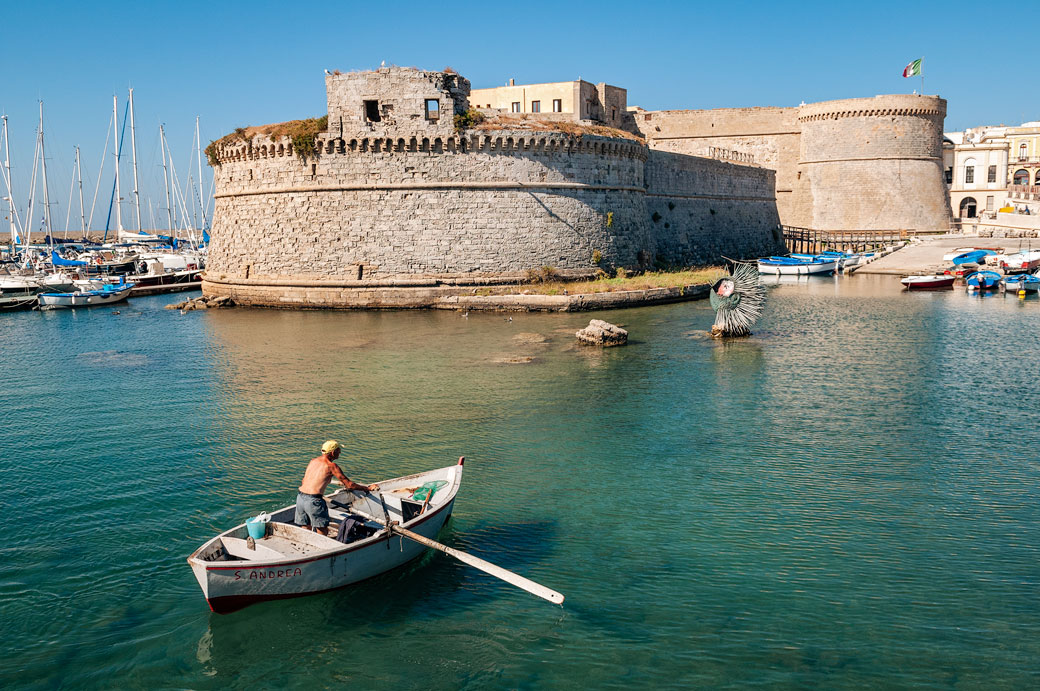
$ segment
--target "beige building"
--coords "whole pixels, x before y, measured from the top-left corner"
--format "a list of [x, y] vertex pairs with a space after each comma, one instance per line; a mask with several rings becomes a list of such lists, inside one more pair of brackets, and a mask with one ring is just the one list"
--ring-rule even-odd
[[1008, 177], [1011, 184], [1019, 187], [1040, 186], [1040, 121], [1025, 122], [1019, 126], [1006, 128], [1006, 137], [1009, 150]]
[[549, 119], [586, 120], [621, 129], [624, 115], [627, 109], [627, 90], [603, 83], [594, 84], [581, 80], [563, 82], [517, 85], [512, 78], [507, 86], [471, 90], [470, 103], [472, 107], [515, 114], [542, 115]]
[[973, 128], [962, 132], [944, 133], [943, 150], [944, 179], [950, 196], [950, 205], [954, 217], [962, 221], [979, 218], [995, 218], [998, 210], [1006, 205], [1008, 193], [1008, 162], [1009, 152], [1006, 132], [1008, 128], [1002, 126]]

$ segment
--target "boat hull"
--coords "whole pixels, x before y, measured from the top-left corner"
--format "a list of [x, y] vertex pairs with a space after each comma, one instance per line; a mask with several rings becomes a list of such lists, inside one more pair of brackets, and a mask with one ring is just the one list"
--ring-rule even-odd
[[[346, 587], [382, 574], [422, 555], [428, 548], [398, 535], [393, 535], [388, 540], [384, 537], [374, 542], [347, 545], [340, 551], [328, 555], [252, 566], [204, 566], [193, 561], [192, 568], [206, 594], [207, 604], [214, 613], [227, 614], [259, 602], [307, 596]], [[454, 500], [410, 526], [410, 530], [431, 539], [435, 538], [450, 515]]]
[[133, 286], [132, 284], [121, 290], [103, 291], [89, 291], [70, 293], [41, 293], [38, 297], [40, 307], [50, 309], [61, 308], [87, 307], [115, 303], [125, 300], [129, 295]]
[[800, 262], [796, 261], [787, 262], [767, 260], [757, 260], [759, 274], [788, 275], [798, 275], [829, 274], [835, 271], [837, 264], [837, 260]]
[[956, 280], [956, 276], [909, 276], [901, 279], [901, 283], [909, 290], [927, 290], [948, 288], [952, 286]]
[[[208, 541], [187, 559], [211, 610], [222, 615], [259, 602], [307, 596], [346, 587], [382, 574], [422, 555], [427, 547], [380, 528], [374, 535], [345, 544], [291, 523], [296, 510], [294, 505], [274, 512], [262, 538], [256, 540], [251, 548], [246, 547], [244, 523]], [[382, 510], [369, 510], [373, 516], [387, 510], [391, 521], [404, 519], [402, 502], [392, 488], [434, 479], [446, 479], [449, 485], [441, 503], [433, 502], [427, 511], [402, 522], [402, 527], [433, 540], [450, 516], [461, 480], [462, 464], [435, 471], [381, 482]], [[333, 522], [358, 513], [356, 507], [349, 507], [351, 494], [342, 490], [326, 496]], [[310, 545], [298, 553], [288, 554], [276, 551], [279, 541]], [[219, 557], [220, 550], [232, 555], [231, 559]]]

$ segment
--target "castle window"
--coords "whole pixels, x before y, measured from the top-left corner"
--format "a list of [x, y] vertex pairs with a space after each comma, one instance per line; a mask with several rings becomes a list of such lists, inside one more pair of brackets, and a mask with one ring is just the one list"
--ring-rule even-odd
[[965, 166], [965, 184], [974, 184], [974, 166]]
[[531, 105], [531, 112], [534, 113], [540, 113], [540, 101], [532, 101], [530, 105]]
[[435, 99], [425, 99], [425, 115], [427, 120], [435, 120], [439, 119], [439, 100]]
[[511, 108], [512, 112], [516, 113], [520, 113], [521, 111], [521, 103], [519, 102], [512, 102]]
[[557, 113], [562, 112], [562, 99], [553, 99], [552, 104], [552, 111]]
[[988, 172], [987, 181], [990, 183], [995, 183], [997, 174], [997, 166], [992, 165], [988, 167]]
[[617, 117], [616, 112], [616, 108], [612, 108], [611, 115], [611, 119], [612, 121], [616, 121]]
[[947, 167], [945, 173], [945, 181], [947, 185], [952, 185], [953, 179], [953, 167]]
[[364, 105], [365, 117], [368, 122], [380, 122], [381, 120], [379, 109], [379, 104], [377, 100], [364, 100]]

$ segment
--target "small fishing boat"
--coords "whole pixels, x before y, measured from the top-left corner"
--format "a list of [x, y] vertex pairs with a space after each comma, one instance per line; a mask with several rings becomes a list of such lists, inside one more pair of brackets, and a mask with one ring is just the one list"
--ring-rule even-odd
[[914, 275], [901, 278], [901, 283], [905, 286], [907, 290], [924, 290], [945, 288], [949, 288], [954, 284], [956, 277], [952, 275]]
[[432, 540], [450, 515], [461, 483], [464, 457], [456, 465], [380, 482], [378, 491], [372, 494], [340, 489], [325, 496], [330, 512], [329, 537], [294, 524], [295, 504], [272, 512], [260, 538], [252, 538], [245, 522], [212, 538], [187, 558], [212, 612], [228, 613], [257, 602], [297, 597], [333, 590], [382, 574], [423, 554], [426, 547], [436, 548], [488, 573], [553, 602], [563, 602], [563, 596], [518, 575]]
[[955, 266], [968, 263], [981, 264], [985, 262], [987, 256], [996, 255], [996, 252], [992, 250], [974, 250], [960, 255], [955, 256], [952, 261]]
[[59, 293], [39, 293], [38, 298], [41, 309], [68, 308], [77, 307], [94, 306], [119, 302], [127, 298], [135, 284], [131, 283], [119, 282], [121, 283], [106, 283], [91, 289]]
[[1004, 277], [1004, 283], [1006, 291], [1011, 292], [1017, 292], [1021, 291], [1030, 292], [1037, 292], [1040, 287], [1040, 277], [1028, 274], [1018, 274]]
[[824, 274], [834, 273], [837, 265], [837, 260], [832, 258], [804, 258], [772, 256], [757, 260], [758, 271], [762, 274], [789, 275]]
[[997, 263], [1005, 273], [1028, 273], [1036, 270], [1040, 265], [1040, 251], [1022, 251], [1011, 254], [997, 255]]
[[979, 271], [966, 276], [967, 288], [969, 291], [976, 290], [982, 291], [994, 289], [998, 286], [1003, 277], [1000, 273], [993, 271]]

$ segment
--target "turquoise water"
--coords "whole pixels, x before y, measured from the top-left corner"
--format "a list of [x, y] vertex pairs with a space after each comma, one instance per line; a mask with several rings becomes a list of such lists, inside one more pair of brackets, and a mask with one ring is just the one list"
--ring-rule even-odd
[[[703, 337], [714, 315], [706, 302], [595, 314], [495, 315], [444, 313], [307, 313], [249, 310], [181, 313], [161, 309], [181, 296], [158, 296], [91, 311], [0, 314], [0, 447], [2, 687], [533, 688], [823, 687], [1026, 688], [1040, 672], [1040, 467], [1038, 449], [1040, 301], [950, 292], [902, 294], [894, 277], [853, 277], [778, 285], [753, 338], [724, 344]], [[204, 540], [260, 510], [291, 504], [305, 463], [329, 436], [343, 441], [346, 474], [366, 482], [467, 460], [463, 489], [442, 539], [564, 592], [566, 604], [555, 607], [438, 554], [353, 588], [301, 599], [261, 604], [224, 617], [210, 613], [185, 559]], [[574, 347], [572, 334], [593, 316], [623, 324], [632, 332], [629, 346], [606, 351]]]

